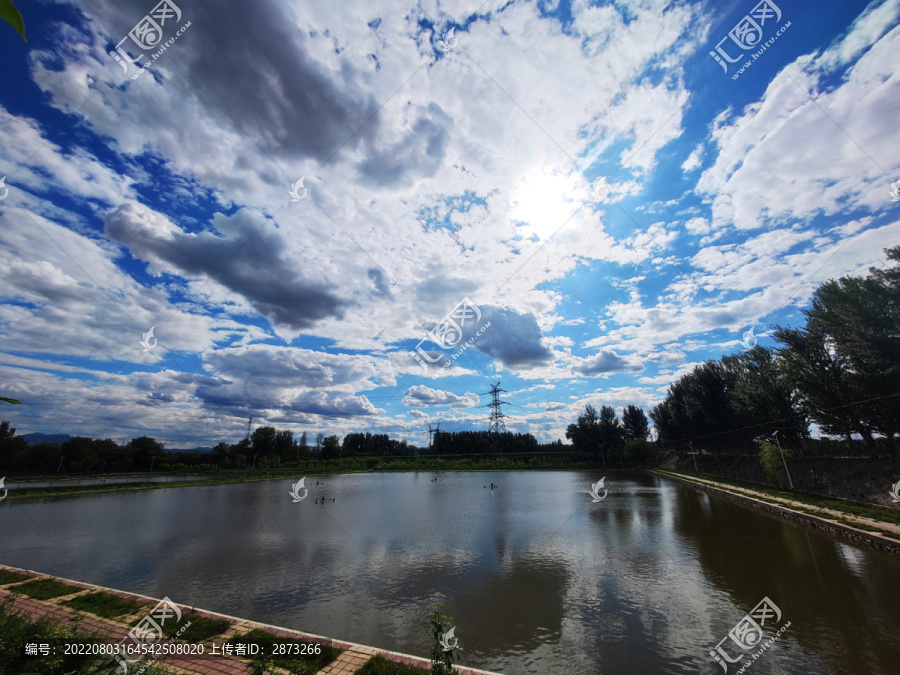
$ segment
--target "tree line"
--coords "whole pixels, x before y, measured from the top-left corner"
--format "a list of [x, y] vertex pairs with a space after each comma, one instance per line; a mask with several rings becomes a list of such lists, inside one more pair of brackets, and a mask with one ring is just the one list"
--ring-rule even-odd
[[649, 423], [646, 415], [642, 409], [633, 405], [625, 406], [621, 422], [613, 407], [602, 405], [599, 412], [591, 405], [587, 405], [575, 423], [569, 425], [566, 432], [566, 437], [571, 440], [576, 450], [590, 453], [605, 466], [608, 464], [622, 466], [626, 463], [639, 463], [643, 466], [656, 458], [656, 447], [646, 439], [649, 435]]
[[559, 441], [546, 445], [538, 444], [533, 435], [506, 432], [498, 435], [484, 431], [436, 432], [431, 448], [420, 448], [403, 440], [392, 439], [387, 434], [347, 433], [341, 441], [337, 435], [318, 434], [312, 442], [304, 432], [297, 440], [291, 431], [265, 426], [258, 427], [247, 437], [235, 443], [220, 442], [210, 451], [165, 451], [163, 443], [149, 436], [135, 437], [122, 446], [110, 439], [74, 437], [62, 443], [44, 442], [30, 445], [5, 421], [0, 426], [0, 473], [107, 473], [141, 471], [170, 471], [232, 469], [274, 469], [294, 466], [304, 461], [347, 459], [366, 457], [391, 457], [421, 455], [472, 455], [502, 452], [560, 452], [570, 449]]
[[870, 268], [867, 277], [849, 276], [821, 284], [813, 294], [810, 308], [803, 311], [806, 324], [799, 328], [775, 327], [773, 335], [779, 346], [773, 349], [757, 345], [741, 353], [702, 363], [670, 386], [666, 398], [649, 413], [662, 443], [682, 453], [691, 448], [721, 455], [755, 453], [759, 439], [776, 439], [802, 450], [812, 421], [827, 435], [845, 439], [852, 448], [852, 439], [858, 435], [871, 457], [897, 454], [895, 438], [900, 430], [900, 271], [900, 246], [884, 250], [892, 264], [884, 269]]

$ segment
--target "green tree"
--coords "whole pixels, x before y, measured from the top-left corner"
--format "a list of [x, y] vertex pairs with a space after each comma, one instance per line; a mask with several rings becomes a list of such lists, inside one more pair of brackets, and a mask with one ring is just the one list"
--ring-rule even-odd
[[639, 462], [643, 469], [647, 463], [653, 463], [657, 456], [656, 447], [650, 442], [645, 439], [632, 439], [625, 444], [624, 451], [625, 457], [632, 462]]
[[746, 434], [734, 434], [736, 415], [731, 394], [736, 384], [738, 374], [728, 362], [707, 361], [683, 376], [670, 386], [666, 399], [652, 410], [650, 416], [658, 430], [661, 442], [674, 444], [680, 453], [684, 451], [691, 439], [702, 439], [702, 443], [718, 453], [726, 449], [737, 440], [745, 438]]
[[2, 466], [4, 471], [25, 468], [28, 460], [29, 446], [21, 436], [15, 436], [15, 428], [11, 428], [9, 421], [3, 421], [0, 425], [0, 466]]
[[648, 420], [643, 410], [633, 405], [628, 405], [623, 411], [622, 422], [625, 442], [637, 439], [646, 439], [649, 434], [649, 425]]
[[289, 430], [280, 430], [276, 432], [274, 440], [274, 451], [281, 462], [295, 461], [297, 453], [295, 449], [295, 445], [293, 437], [293, 433]]
[[333, 459], [338, 458], [341, 446], [338, 437], [334, 435], [323, 438], [322, 444], [321, 457], [323, 459]]
[[601, 458], [605, 467], [605, 458], [600, 441], [600, 433], [599, 420], [596, 409], [590, 405], [586, 405], [583, 414], [579, 415], [576, 423], [568, 426], [566, 433], [566, 438], [571, 440], [576, 450], [580, 452], [589, 452], [596, 458]]
[[867, 396], [862, 383], [852, 372], [847, 357], [837, 352], [826, 334], [817, 326], [810, 330], [779, 328], [775, 330], [774, 338], [786, 346], [778, 350], [786, 375], [797, 390], [802, 404], [809, 416], [826, 434], [843, 436], [850, 440], [852, 432], [860, 434], [869, 448], [874, 451], [873, 427], [866, 419], [865, 404], [861, 403]]
[[853, 384], [869, 401], [865, 407], [863, 416], [872, 427], [893, 441], [893, 437], [900, 429], [900, 398], [897, 394], [897, 384], [900, 378], [900, 287], [889, 285], [873, 275], [867, 278], [845, 277], [822, 284], [814, 294], [811, 308], [807, 311], [808, 327], [827, 335], [834, 350], [844, 356], [849, 367], [849, 379], [857, 381]]
[[274, 427], [265, 426], [263, 427], [257, 427], [253, 432], [251, 436], [251, 445], [252, 453], [263, 457], [272, 454], [276, 454], [276, 443], [277, 431]]
[[164, 444], [157, 441], [151, 437], [143, 436], [130, 440], [126, 447], [132, 453], [132, 464], [134, 468], [139, 471], [144, 471], [148, 470], [152, 467], [159, 468], [160, 460], [165, 456], [164, 449]]
[[606, 455], [611, 457], [617, 453], [621, 452], [624, 445], [624, 429], [619, 420], [614, 409], [609, 406], [601, 406], [600, 414], [598, 420], [598, 438], [600, 446]]
[[749, 447], [756, 436], [768, 436], [777, 431], [781, 433], [781, 438], [790, 441], [808, 437], [808, 420], [802, 409], [799, 394], [787, 376], [774, 350], [758, 345], [752, 349], [737, 355], [726, 357], [722, 360], [736, 375], [733, 386], [729, 393], [731, 405], [735, 415], [734, 426], [739, 429], [733, 432], [732, 437], [743, 436], [744, 443]]

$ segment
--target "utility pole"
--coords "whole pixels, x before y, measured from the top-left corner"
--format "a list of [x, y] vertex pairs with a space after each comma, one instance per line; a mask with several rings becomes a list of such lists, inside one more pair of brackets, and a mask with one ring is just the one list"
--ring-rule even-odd
[[779, 431], [775, 431], [774, 436], [780, 452], [789, 482], [790, 488], [795, 499], [796, 497], [796, 492], [792, 482], [792, 479], [783, 453], [778, 436]]
[[697, 469], [696, 456], [696, 455], [693, 449], [692, 442], [693, 441], [689, 442], [689, 443], [695, 467], [695, 472], [699, 477], [699, 470]]

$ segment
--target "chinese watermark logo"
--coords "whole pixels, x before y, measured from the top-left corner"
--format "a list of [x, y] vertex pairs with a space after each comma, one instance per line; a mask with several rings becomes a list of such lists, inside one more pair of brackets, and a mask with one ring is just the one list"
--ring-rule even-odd
[[305, 180], [305, 176], [303, 176], [293, 184], [289, 193], [292, 198], [291, 202], [297, 202], [305, 198], [309, 191], [304, 187], [303, 182]]
[[452, 27], [443, 35], [441, 40], [437, 41], [436, 45], [438, 49], [446, 53], [456, 47], [459, 39], [455, 37], [455, 27]]
[[[764, 597], [750, 612], [738, 622], [718, 644], [715, 650], [709, 652], [710, 656], [723, 667], [724, 673], [728, 672], [728, 663], [734, 664], [739, 663], [744, 656], [752, 660], [744, 661], [738, 673], [742, 673], [760, 657], [791, 624], [790, 620], [784, 625], [763, 645], [763, 627], [768, 622], [770, 626], [779, 623], [782, 617], [782, 611], [768, 597]], [[726, 639], [730, 639], [739, 649], [746, 652], [760, 647], [754, 654], [740, 654], [733, 658], [728, 655], [722, 646]]]
[[[890, 192], [891, 198], [892, 196], [892, 201], [896, 202], [900, 201], [900, 180], [891, 185]], [[0, 185], [2, 185], [2, 180], [0, 180]], [[0, 200], [4, 199], [0, 196]]]
[[[900, 502], [900, 480], [896, 484], [892, 485], [892, 489], [890, 493], [893, 498], [892, 502]], [[0, 487], [2, 487], [2, 481], [0, 481]]]
[[[5, 476], [2, 478], [0, 478], [0, 489], [3, 489], [3, 494], [1, 498], [0, 496], [0, 501], [1, 501], [7, 497], [8, 491], [5, 487]], [[900, 483], [897, 484], [900, 485]]]
[[[289, 493], [292, 497], [292, 503], [296, 503], [301, 501], [307, 497], [308, 493], [308, 489], [306, 489], [304, 483], [306, 477], [302, 477], [297, 483], [292, 485], [292, 489]], [[301, 497], [299, 494], [299, 489], [303, 489], [303, 494]]]
[[[591, 490], [587, 493], [593, 497], [593, 504], [604, 500], [608, 494], [608, 490], [605, 486], [605, 476], [591, 486]], [[603, 494], [601, 497], [598, 491], [603, 490]]]
[[748, 330], [744, 332], [742, 338], [741, 343], [746, 352], [756, 347], [757, 343], [757, 338], [754, 334], [755, 325]]
[[4, 200], [8, 195], [9, 190], [5, 185], [6, 176], [3, 176], [0, 180], [0, 201]]
[[[152, 63], [156, 61], [169, 46], [191, 25], [190, 21], [184, 24], [171, 39], [161, 44], [164, 33], [164, 28], [168, 21], [171, 26], [180, 22], [182, 17], [182, 13], [179, 7], [170, 0], [162, 0], [129, 31], [128, 35], [117, 44], [115, 50], [108, 52], [122, 67], [127, 76], [130, 62], [141, 68], [131, 79], [137, 79]], [[147, 55], [148, 60], [142, 64], [141, 60], [146, 55], [142, 54], [134, 59], [126, 52], [122, 45], [128, 38], [143, 51], [154, 49], [159, 45], [159, 49], [155, 54]]]
[[[181, 621], [181, 609], [166, 596], [154, 608], [149, 615], [140, 620], [119, 644], [121, 649], [116, 650], [114, 660], [122, 667], [123, 672], [127, 673], [126, 661], [130, 664], [134, 664], [147, 654], [155, 651], [153, 645], [164, 638], [164, 627], [167, 620], [173, 619], [176, 624]], [[172, 641], [177, 637], [192, 623], [188, 622], [177, 634], [168, 640]], [[136, 644], [131, 644], [126, 641], [130, 638]], [[135, 655], [134, 659], [129, 658], [129, 655]]]
[[455, 637], [455, 627], [451, 627], [449, 631], [441, 635], [440, 643], [443, 648], [443, 651], [451, 651], [458, 648], [458, 638]]
[[606, 177], [601, 176], [592, 183], [592, 188], [591, 193], [594, 199], [598, 201], [603, 201], [609, 195], [609, 188], [606, 184]]
[[[474, 327], [481, 319], [481, 310], [466, 296], [442, 319], [438, 323], [416, 347], [417, 353], [413, 355], [427, 373], [428, 367], [427, 362], [433, 364], [441, 361], [444, 357], [439, 354], [434, 358], [422, 347], [423, 343], [429, 340], [442, 349], [448, 350], [454, 347], [462, 340], [464, 328], [468, 325]], [[491, 324], [488, 322], [444, 363], [443, 368], [448, 368], [467, 349], [472, 345]]]
[[766, 42], [762, 42], [767, 21], [770, 28], [781, 21], [782, 13], [779, 7], [771, 0], [762, 0], [729, 31], [728, 35], [720, 40], [715, 49], [709, 53], [722, 68], [724, 72], [728, 74], [728, 64], [738, 63], [745, 55], [741, 52], [737, 52], [737, 56], [732, 57], [723, 45], [728, 39], [732, 41], [729, 45], [734, 52], [734, 44], [741, 50], [745, 51], [761, 47], [751, 55], [751, 60], [747, 61], [731, 79], [735, 79], [749, 67], [792, 23], [788, 22], [779, 29], [775, 35]]
[[[155, 348], [158, 342], [154, 335], [155, 324], [151, 329], [142, 335], [142, 339], [139, 343], [143, 346], [143, 351], [148, 352]], [[152, 338], [152, 344], [149, 343]]]

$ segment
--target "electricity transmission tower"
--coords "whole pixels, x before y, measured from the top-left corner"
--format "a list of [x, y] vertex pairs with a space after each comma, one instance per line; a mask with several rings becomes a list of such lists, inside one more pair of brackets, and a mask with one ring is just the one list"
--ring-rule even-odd
[[428, 429], [429, 437], [429, 450], [432, 446], [433, 442], [433, 435], [439, 432], [440, 423], [437, 423], [436, 427], [432, 429], [432, 426], [429, 422], [429, 431]]
[[488, 407], [492, 409], [489, 418], [489, 432], [497, 434], [505, 431], [505, 424], [503, 420], [506, 416], [499, 407], [503, 405], [508, 405], [508, 403], [500, 400], [500, 393], [509, 393], [499, 387], [499, 381], [496, 385], [492, 385], [490, 392], [483, 392], [482, 395], [491, 395], [492, 399], [491, 403], [482, 407]]

